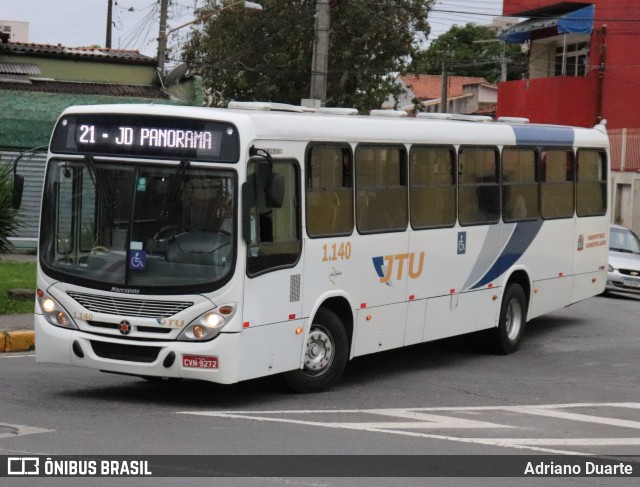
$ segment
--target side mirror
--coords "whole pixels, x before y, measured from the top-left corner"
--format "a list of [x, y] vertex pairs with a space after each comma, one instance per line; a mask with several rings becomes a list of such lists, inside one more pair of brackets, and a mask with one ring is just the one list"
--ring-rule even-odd
[[271, 173], [266, 189], [266, 204], [271, 208], [280, 208], [283, 206], [285, 189], [285, 180], [282, 174]]
[[24, 176], [17, 174], [14, 174], [12, 196], [12, 208], [18, 210], [21, 206], [22, 199], [24, 187]]

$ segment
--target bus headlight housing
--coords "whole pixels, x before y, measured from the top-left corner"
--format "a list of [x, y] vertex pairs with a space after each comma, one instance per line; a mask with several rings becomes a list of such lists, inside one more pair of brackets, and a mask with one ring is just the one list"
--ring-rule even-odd
[[235, 305], [224, 305], [202, 315], [187, 326], [177, 338], [181, 341], [208, 341], [218, 336], [221, 331], [235, 312]]
[[76, 325], [64, 308], [57, 301], [39, 288], [37, 291], [38, 301], [43, 314], [49, 323], [53, 325], [70, 329], [77, 329]]

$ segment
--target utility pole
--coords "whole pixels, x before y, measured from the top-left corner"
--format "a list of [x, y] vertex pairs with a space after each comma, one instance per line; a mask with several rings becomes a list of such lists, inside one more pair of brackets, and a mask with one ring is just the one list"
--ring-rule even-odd
[[320, 100], [320, 105], [325, 105], [326, 101], [327, 83], [327, 76], [329, 45], [330, 7], [329, 0], [317, 0], [316, 5], [315, 23], [314, 28], [315, 34], [314, 38], [312, 68], [311, 79], [310, 98], [313, 100]]
[[105, 47], [109, 49], [112, 47], [112, 27], [113, 23], [112, 19], [113, 11], [113, 0], [108, 0], [107, 24], [106, 27], [106, 38]]
[[448, 75], [446, 69], [446, 57], [447, 51], [443, 52], [442, 67], [442, 79], [441, 94], [440, 113], [447, 113], [448, 95]]
[[165, 65], [167, 41], [167, 20], [168, 4], [169, 0], [161, 0], [159, 34], [158, 41], [157, 64], [158, 74], [162, 80]]

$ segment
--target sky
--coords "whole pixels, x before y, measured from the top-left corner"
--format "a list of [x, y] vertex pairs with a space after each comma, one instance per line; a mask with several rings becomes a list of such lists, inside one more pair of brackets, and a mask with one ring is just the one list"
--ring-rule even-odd
[[[47, 44], [60, 44], [71, 47], [98, 45], [104, 46], [106, 37], [106, 21], [108, 0], [0, 0], [0, 20], [29, 21], [29, 42]], [[159, 25], [159, 0], [114, 0], [114, 7], [112, 39], [112, 48], [135, 49], [146, 55], [156, 56]], [[429, 16], [432, 32], [427, 41], [434, 39], [455, 24], [462, 26], [469, 22], [480, 24], [489, 24], [493, 17], [501, 15], [502, 9], [502, 0], [438, 0]], [[168, 24], [169, 28], [176, 27], [193, 19], [193, 9], [203, 4], [205, 0], [171, 0]], [[190, 29], [185, 28], [173, 35], [171, 41], [175, 42]]]

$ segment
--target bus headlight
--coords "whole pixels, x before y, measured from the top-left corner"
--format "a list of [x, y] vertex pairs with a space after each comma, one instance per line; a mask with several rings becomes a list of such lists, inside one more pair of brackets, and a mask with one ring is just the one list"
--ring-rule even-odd
[[77, 329], [77, 327], [69, 315], [59, 303], [55, 299], [48, 295], [42, 290], [38, 289], [37, 294], [40, 307], [47, 321], [53, 325], [71, 329]]
[[224, 305], [202, 315], [187, 326], [178, 337], [177, 339], [181, 341], [206, 341], [211, 340], [217, 336], [227, 323], [235, 311], [235, 305]]

